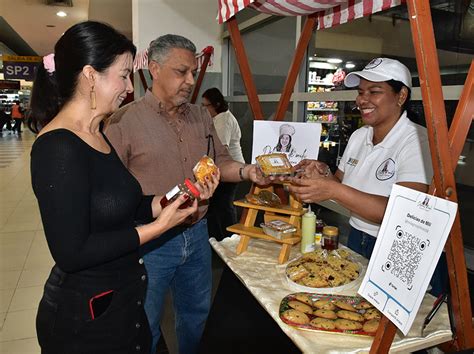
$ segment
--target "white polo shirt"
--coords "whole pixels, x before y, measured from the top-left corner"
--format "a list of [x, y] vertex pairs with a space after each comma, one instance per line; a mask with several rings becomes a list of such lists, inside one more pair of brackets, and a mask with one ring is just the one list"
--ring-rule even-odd
[[213, 120], [215, 129], [220, 140], [222, 144], [227, 146], [229, 153], [233, 160], [238, 162], [245, 163], [242, 152], [240, 143], [241, 135], [241, 131], [238, 123], [236, 119], [228, 109], [226, 112], [222, 112], [216, 115]]
[[[381, 143], [374, 146], [372, 142], [373, 134], [373, 127], [365, 126], [355, 131], [351, 136], [338, 167], [344, 174], [342, 183], [363, 192], [389, 197], [393, 184], [401, 182], [414, 182], [430, 184], [433, 174], [427, 132], [425, 128], [410, 121], [405, 111]], [[355, 228], [376, 237], [381, 226], [362, 218], [352, 212], [349, 224]]]

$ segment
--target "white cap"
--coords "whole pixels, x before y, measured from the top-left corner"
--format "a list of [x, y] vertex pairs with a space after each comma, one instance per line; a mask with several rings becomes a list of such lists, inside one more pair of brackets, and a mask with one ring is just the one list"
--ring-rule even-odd
[[285, 134], [288, 135], [294, 135], [295, 131], [295, 128], [292, 126], [288, 124], [284, 124], [280, 126], [279, 130], [279, 134], [280, 136]]
[[412, 88], [412, 81], [409, 69], [403, 64], [397, 60], [386, 58], [376, 58], [369, 62], [362, 71], [357, 71], [349, 73], [345, 78], [344, 83], [346, 87], [354, 87], [358, 86], [360, 82], [360, 78], [374, 82], [380, 82], [392, 80], [401, 82], [410, 89]]

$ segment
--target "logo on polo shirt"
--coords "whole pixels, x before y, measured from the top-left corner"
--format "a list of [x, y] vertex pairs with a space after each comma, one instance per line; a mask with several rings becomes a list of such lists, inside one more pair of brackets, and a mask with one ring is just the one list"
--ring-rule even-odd
[[349, 158], [347, 162], [348, 165], [355, 166], [358, 164], [359, 160], [354, 158]]
[[393, 177], [395, 173], [395, 161], [390, 158], [388, 158], [388, 159], [381, 163], [381, 165], [377, 168], [376, 173], [376, 177], [377, 179], [382, 181], [387, 180]]

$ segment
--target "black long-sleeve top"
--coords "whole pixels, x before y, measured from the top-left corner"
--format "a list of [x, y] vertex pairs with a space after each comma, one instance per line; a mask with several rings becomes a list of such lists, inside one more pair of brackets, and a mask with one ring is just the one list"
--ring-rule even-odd
[[72, 132], [65, 129], [57, 129], [41, 135], [33, 145], [31, 153], [31, 172], [33, 189], [38, 201], [45, 233], [51, 253], [58, 267], [65, 272], [88, 275], [95, 273], [126, 270], [132, 265], [137, 265], [139, 240], [135, 225], [135, 220], [152, 220], [151, 206], [152, 196], [142, 196], [142, 190], [137, 180], [128, 172], [113, 149], [109, 154], [98, 152]]

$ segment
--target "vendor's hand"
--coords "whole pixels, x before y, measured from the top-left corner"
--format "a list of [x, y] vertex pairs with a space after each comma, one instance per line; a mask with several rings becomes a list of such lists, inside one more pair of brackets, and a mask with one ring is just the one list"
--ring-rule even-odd
[[314, 203], [331, 199], [333, 198], [335, 188], [338, 188], [339, 183], [325, 178], [316, 178], [312, 179], [302, 178], [292, 178], [291, 181], [292, 184], [289, 187], [289, 191], [300, 201], [308, 203]]
[[211, 198], [217, 187], [219, 183], [220, 179], [220, 171], [218, 168], [217, 171], [214, 175], [214, 173], [210, 176], [206, 176], [204, 182], [205, 183], [197, 182], [195, 184], [196, 188], [199, 190], [200, 194], [200, 200], [207, 200]]
[[181, 205], [189, 200], [189, 197], [186, 195], [181, 195], [181, 196], [161, 210], [161, 212], [157, 219], [153, 222], [160, 224], [160, 225], [164, 231], [168, 230], [179, 224], [183, 223], [186, 219], [196, 212], [198, 205], [197, 200], [194, 200], [192, 206], [182, 209], [178, 209]]
[[297, 177], [302, 178], [307, 178], [311, 179], [323, 177], [328, 177], [331, 173], [329, 167], [326, 163], [316, 160], [304, 159], [294, 167], [297, 172]]
[[264, 177], [260, 169], [257, 165], [251, 164], [253, 165], [247, 165], [246, 167], [248, 170], [248, 177], [252, 182], [258, 184], [256, 185], [263, 186], [268, 185], [272, 183], [274, 179], [270, 177]]

